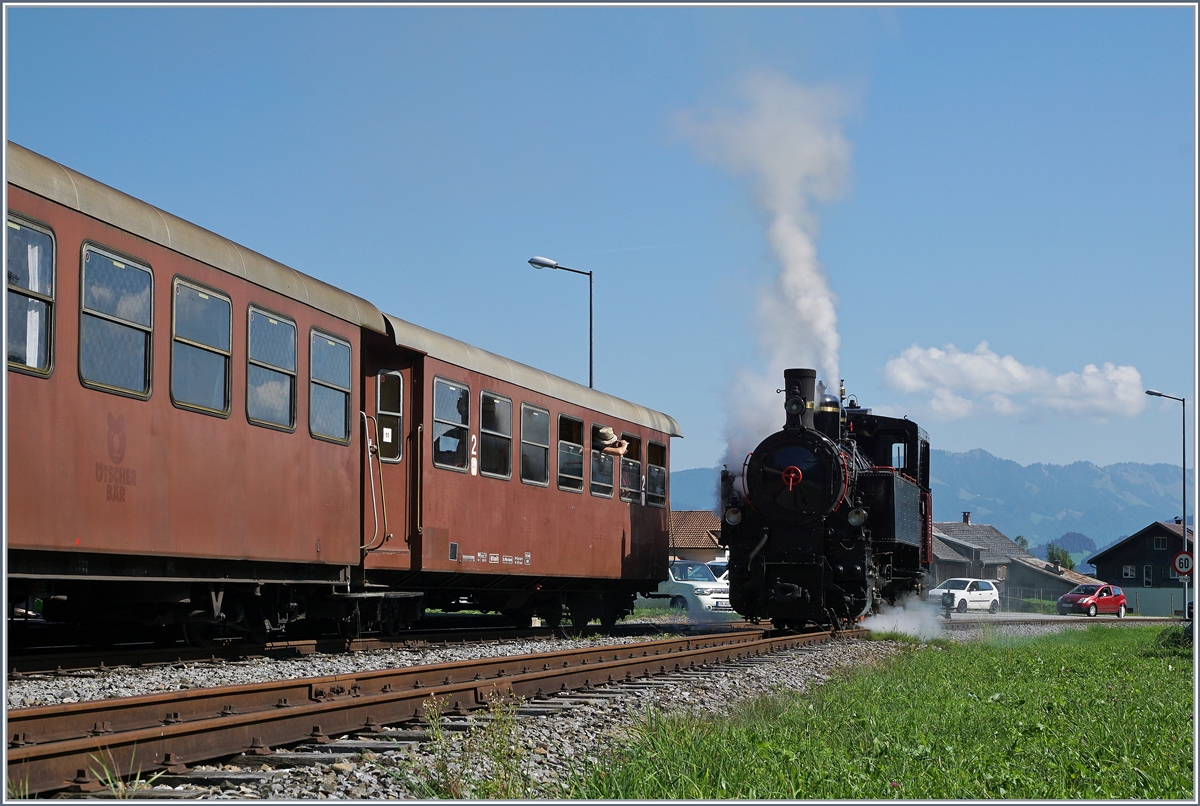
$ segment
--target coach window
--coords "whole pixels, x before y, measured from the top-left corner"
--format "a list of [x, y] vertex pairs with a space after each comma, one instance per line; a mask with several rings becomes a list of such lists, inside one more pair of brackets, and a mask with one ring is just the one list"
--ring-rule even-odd
[[171, 396], [177, 406], [224, 415], [229, 412], [229, 374], [231, 331], [231, 304], [228, 298], [212, 290], [177, 279], [174, 287]]
[[377, 375], [377, 402], [376, 406], [378, 455], [382, 462], [399, 462], [402, 454], [402, 441], [401, 437], [403, 420], [402, 399], [403, 377], [398, 371], [384, 370]]
[[247, 376], [247, 416], [252, 423], [288, 430], [294, 429], [296, 404], [296, 325], [281, 316], [251, 307], [249, 311], [249, 342]]
[[82, 285], [83, 293], [80, 326], [80, 378], [85, 385], [145, 398], [150, 395], [153, 279], [150, 270], [127, 259], [103, 252], [92, 246], [86, 246], [83, 255]]
[[349, 441], [349, 429], [351, 365], [351, 349], [349, 344], [330, 335], [313, 330], [311, 334], [310, 370], [311, 374], [309, 417], [311, 434], [316, 437], [345, 443]]
[[620, 484], [621, 489], [620, 496], [621, 500], [629, 502], [640, 502], [642, 489], [641, 478], [641, 438], [623, 433], [621, 438], [627, 443], [626, 453], [621, 457]]
[[548, 459], [550, 440], [550, 416], [547, 410], [522, 403], [521, 409], [521, 478], [523, 482], [544, 486], [548, 485]]
[[437, 378], [434, 383], [433, 461], [436, 466], [465, 472], [467, 465], [467, 436], [469, 429], [469, 387]]
[[480, 475], [498, 478], [511, 479], [512, 403], [510, 399], [484, 390], [481, 394], [480, 423]]
[[560, 415], [558, 421], [558, 489], [582, 492], [584, 482], [583, 475], [583, 422], [565, 415]]
[[666, 462], [666, 447], [660, 443], [650, 442], [647, 447], [646, 498], [646, 503], [651, 506], [660, 507], [666, 507], [666, 481], [667, 477]]
[[602, 453], [602, 438], [599, 433], [602, 426], [593, 424], [591, 432], [591, 479], [590, 490], [592, 495], [611, 498], [613, 494], [614, 468], [614, 455]]
[[7, 358], [10, 367], [45, 375], [49, 375], [51, 362], [50, 339], [54, 289], [54, 240], [51, 232], [23, 221], [8, 218], [7, 241]]

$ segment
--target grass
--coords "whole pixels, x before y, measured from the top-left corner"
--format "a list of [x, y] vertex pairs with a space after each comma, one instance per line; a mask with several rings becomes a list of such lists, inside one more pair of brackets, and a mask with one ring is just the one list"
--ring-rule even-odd
[[755, 699], [727, 719], [652, 715], [630, 744], [575, 780], [571, 794], [578, 798], [697, 799], [735, 798], [842, 799], [976, 799], [1189, 798], [1193, 789], [1192, 649], [1154, 627], [1094, 628], [1020, 640], [993, 637], [967, 644], [908, 650], [885, 665], [848, 671], [806, 695], [790, 693]]
[[134, 798], [139, 790], [152, 788], [155, 781], [166, 772], [161, 771], [143, 780], [140, 765], [135, 771], [136, 755], [136, 746], [132, 752], [128, 773], [122, 775], [109, 750], [104, 747], [102, 758], [91, 754], [90, 758], [100, 767], [98, 771], [89, 764], [89, 770], [109, 792], [112, 797], [118, 799], [127, 799]]
[[432, 763], [428, 766], [419, 764], [403, 769], [396, 769], [379, 764], [377, 768], [410, 789], [416, 797], [424, 799], [528, 799], [533, 791], [532, 783], [522, 769], [524, 754], [517, 741], [516, 709], [522, 701], [507, 702], [495, 691], [489, 698], [483, 720], [477, 718], [465, 736], [455, 737], [441, 724], [448, 700], [432, 698], [424, 704]]

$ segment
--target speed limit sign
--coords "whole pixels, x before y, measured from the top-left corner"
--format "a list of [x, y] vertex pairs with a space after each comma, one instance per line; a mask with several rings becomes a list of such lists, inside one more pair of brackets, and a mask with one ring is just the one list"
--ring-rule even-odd
[[1190, 575], [1193, 569], [1193, 560], [1191, 552], [1181, 551], [1174, 556], [1173, 561], [1174, 568], [1179, 575], [1183, 576]]

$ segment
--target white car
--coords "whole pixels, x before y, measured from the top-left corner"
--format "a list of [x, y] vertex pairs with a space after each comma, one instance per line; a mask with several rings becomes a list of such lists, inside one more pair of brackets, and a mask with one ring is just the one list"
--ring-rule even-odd
[[927, 602], [941, 609], [943, 594], [949, 591], [955, 595], [953, 609], [960, 613], [965, 613], [968, 609], [977, 610], [985, 610], [992, 614], [1000, 610], [999, 592], [993, 581], [971, 578], [950, 578], [928, 591]]
[[669, 568], [669, 578], [660, 584], [655, 595], [649, 598], [639, 596], [636, 603], [638, 607], [669, 607], [680, 610], [717, 611], [731, 612], [728, 583], [717, 580], [712, 571], [705, 563], [696, 561], [674, 561]]

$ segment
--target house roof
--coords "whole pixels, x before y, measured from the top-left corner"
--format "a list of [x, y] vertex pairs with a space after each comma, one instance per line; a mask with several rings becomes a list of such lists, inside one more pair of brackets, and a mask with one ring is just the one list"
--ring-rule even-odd
[[673, 510], [670, 514], [670, 524], [669, 547], [675, 549], [701, 549], [718, 548], [717, 536], [720, 532], [720, 522], [715, 514], [708, 510]]
[[1097, 584], [1101, 581], [1093, 577], [1063, 568], [1055, 571], [1053, 565], [1036, 557], [1028, 556], [1026, 557], [1012, 557], [1013, 561], [1021, 564], [1032, 570], [1054, 578], [1069, 581], [1075, 584]]
[[967, 562], [968, 559], [956, 551], [935, 532], [933, 545], [935, 560], [945, 562]]
[[986, 564], [1003, 564], [1011, 558], [1025, 558], [1036, 559], [993, 526], [982, 524], [954, 522], [934, 522], [935, 534], [940, 533], [944, 538], [956, 541], [972, 547], [981, 549], [981, 561]]
[[[1113, 551], [1133, 541], [1144, 537], [1156, 532], [1163, 533], [1169, 536], [1173, 536], [1182, 542], [1182, 524], [1157, 521], [1120, 541], [1104, 549], [1086, 560], [1087, 563], [1094, 565], [1096, 560]], [[1189, 543], [1194, 543], [1194, 528], [1188, 528]]]

